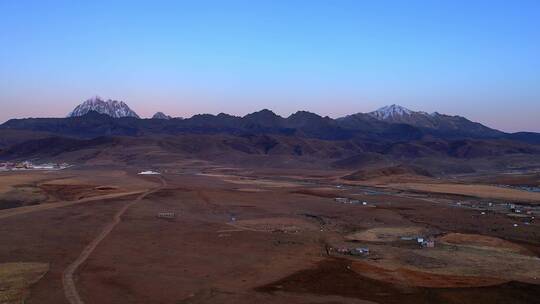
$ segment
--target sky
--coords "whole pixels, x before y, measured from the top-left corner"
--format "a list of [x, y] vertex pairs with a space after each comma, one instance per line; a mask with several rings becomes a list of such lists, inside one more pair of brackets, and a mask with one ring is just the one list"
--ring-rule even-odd
[[399, 104], [413, 110], [459, 115], [505, 131], [540, 131], [540, 1], [411, 0], [395, 1], [297, 0], [219, 1], [51, 1], [0, 0], [0, 123], [14, 117], [63, 117], [78, 104], [94, 95], [124, 101], [141, 116], [148, 117], [158, 110], [172, 116], [189, 117], [198, 113], [242, 115], [267, 108], [285, 117], [299, 110], [305, 110], [332, 117], [371, 111], [388, 104]]

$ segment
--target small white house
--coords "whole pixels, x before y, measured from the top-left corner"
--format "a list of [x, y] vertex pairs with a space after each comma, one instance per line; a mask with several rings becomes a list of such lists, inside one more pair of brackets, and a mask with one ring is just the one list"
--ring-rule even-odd
[[369, 248], [365, 247], [359, 247], [354, 249], [354, 253], [356, 253], [356, 255], [368, 255], [370, 252]]
[[147, 171], [143, 171], [137, 174], [142, 175], [158, 175], [161, 173], [154, 171], [149, 170]]
[[176, 214], [173, 212], [159, 212], [157, 216], [159, 218], [172, 219], [176, 217]]

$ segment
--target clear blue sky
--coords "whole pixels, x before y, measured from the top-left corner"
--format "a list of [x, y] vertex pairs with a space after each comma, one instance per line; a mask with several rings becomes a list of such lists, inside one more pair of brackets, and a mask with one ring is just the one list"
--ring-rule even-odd
[[77, 104], [93, 95], [123, 100], [142, 116], [149, 116], [158, 110], [174, 116], [188, 117], [196, 113], [228, 113], [241, 115], [267, 107], [286, 117], [297, 110], [307, 110], [334, 117], [352, 113], [370, 111], [387, 104], [397, 103], [412, 109], [462, 115], [485, 124], [508, 131], [526, 130], [540, 131], [540, 1], [360, 1], [169, 1], [109, 1], [44, 1], [0, 0], [0, 122], [13, 117], [63, 116]]

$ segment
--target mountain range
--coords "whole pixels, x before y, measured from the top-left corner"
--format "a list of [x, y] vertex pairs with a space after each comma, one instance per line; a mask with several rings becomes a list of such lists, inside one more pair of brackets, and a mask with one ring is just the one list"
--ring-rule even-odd
[[[282, 161], [286, 159], [303, 162], [307, 159], [314, 159], [340, 167], [361, 167], [367, 162], [401, 163], [405, 160], [419, 162], [426, 159], [436, 159], [439, 166], [444, 165], [446, 170], [456, 170], [464, 164], [456, 164], [455, 159], [470, 159], [484, 157], [498, 158], [498, 164], [513, 165], [517, 163], [505, 163], [508, 159], [517, 157], [526, 164], [532, 158], [540, 157], [540, 134], [530, 132], [506, 133], [469, 120], [464, 117], [413, 111], [397, 105], [386, 106], [370, 113], [358, 113], [335, 119], [304, 111], [299, 111], [287, 117], [282, 117], [266, 109], [240, 117], [221, 113], [217, 115], [199, 114], [186, 119], [170, 117], [162, 113], [156, 113], [152, 119], [142, 119], [124, 103], [95, 97], [78, 106], [65, 118], [40, 118], [12, 119], [0, 126], [0, 158], [9, 159], [34, 157], [43, 158], [62, 158], [67, 155], [86, 160], [120, 146], [132, 148], [141, 145], [140, 149], [154, 149], [150, 157], [169, 153], [193, 157], [213, 159], [223, 158], [226, 162], [248, 158], [258, 155], [266, 155], [265, 162], [273, 157]], [[125, 150], [119, 150], [116, 157], [123, 158]], [[133, 158], [142, 157], [136, 153]]]
[[540, 143], [539, 134], [522, 132], [511, 134], [490, 128], [460, 116], [454, 116], [410, 110], [398, 105], [390, 105], [368, 113], [358, 113], [335, 119], [304, 111], [299, 111], [285, 118], [266, 109], [240, 117], [221, 113], [217, 115], [199, 114], [187, 119], [173, 118], [159, 111], [150, 119], [142, 119], [122, 101], [104, 100], [96, 96], [85, 101], [79, 105], [65, 118], [44, 118], [12, 119], [0, 126], [1, 129], [11, 129], [39, 131], [85, 138], [107, 135], [131, 136], [149, 134], [173, 134], [190, 132], [205, 133], [228, 133], [235, 134], [244, 133], [292, 135], [329, 140], [340, 140], [353, 138], [387, 140], [392, 141], [418, 139], [428, 136], [439, 138], [511, 139], [531, 143]]
[[[428, 114], [422, 111], [413, 111], [401, 106], [393, 104], [389, 106], [385, 106], [375, 111], [367, 113], [359, 113], [336, 119], [337, 124], [347, 128], [357, 129], [368, 126], [373, 128], [373, 122], [369, 123], [369, 117], [388, 123], [407, 124], [412, 126], [434, 130], [447, 133], [455, 133], [465, 135], [473, 133], [478, 136], [501, 136], [502, 132], [486, 127], [481, 124], [472, 122], [461, 116], [452, 116], [441, 114], [436, 112]], [[94, 96], [77, 106], [67, 117], [79, 117], [93, 111], [116, 118], [129, 117], [139, 118], [139, 115], [132, 110], [125, 102], [108, 99], [104, 100], [98, 96]], [[292, 115], [288, 121], [268, 110], [258, 112], [247, 115], [244, 118], [262, 126], [269, 127], [287, 126], [298, 127], [298, 123], [305, 118], [314, 122], [320, 119], [318, 115], [303, 111], [298, 112]], [[167, 115], [162, 112], [156, 112], [151, 119], [171, 119], [172, 117]], [[210, 118], [208, 115], [202, 117]], [[221, 115], [222, 119], [226, 116]]]

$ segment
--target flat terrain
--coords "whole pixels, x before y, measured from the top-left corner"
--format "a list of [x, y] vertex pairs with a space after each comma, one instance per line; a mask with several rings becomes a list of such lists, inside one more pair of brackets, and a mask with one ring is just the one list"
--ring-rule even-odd
[[507, 200], [516, 201], [514, 200], [536, 203], [540, 202], [540, 193], [523, 191], [514, 189], [485, 185], [452, 184], [410, 183], [402, 183], [398, 184], [391, 184], [385, 185], [385, 187], [403, 190], [411, 190], [447, 194], [454, 194], [493, 199]]
[[[143, 168], [90, 167], [50, 172], [4, 172], [0, 177], [0, 199], [4, 198], [4, 207], [0, 212], [0, 296], [9, 294], [10, 299], [0, 303], [126, 303], [500, 303], [538, 303], [540, 296], [540, 224], [533, 217], [540, 216], [536, 193], [498, 187], [496, 181], [430, 180], [431, 184], [411, 183], [411, 178], [392, 177], [392, 183], [344, 182], [338, 178], [345, 174], [341, 171], [258, 169], [210, 166], [206, 163], [199, 168], [194, 163], [189, 166], [169, 165], [154, 176], [137, 175]], [[421, 247], [418, 237], [435, 241], [433, 248]], [[515, 214], [502, 200], [514, 200], [520, 212]], [[369, 254], [350, 255], [358, 247], [369, 249]], [[14, 190], [21, 198], [14, 199]]]

